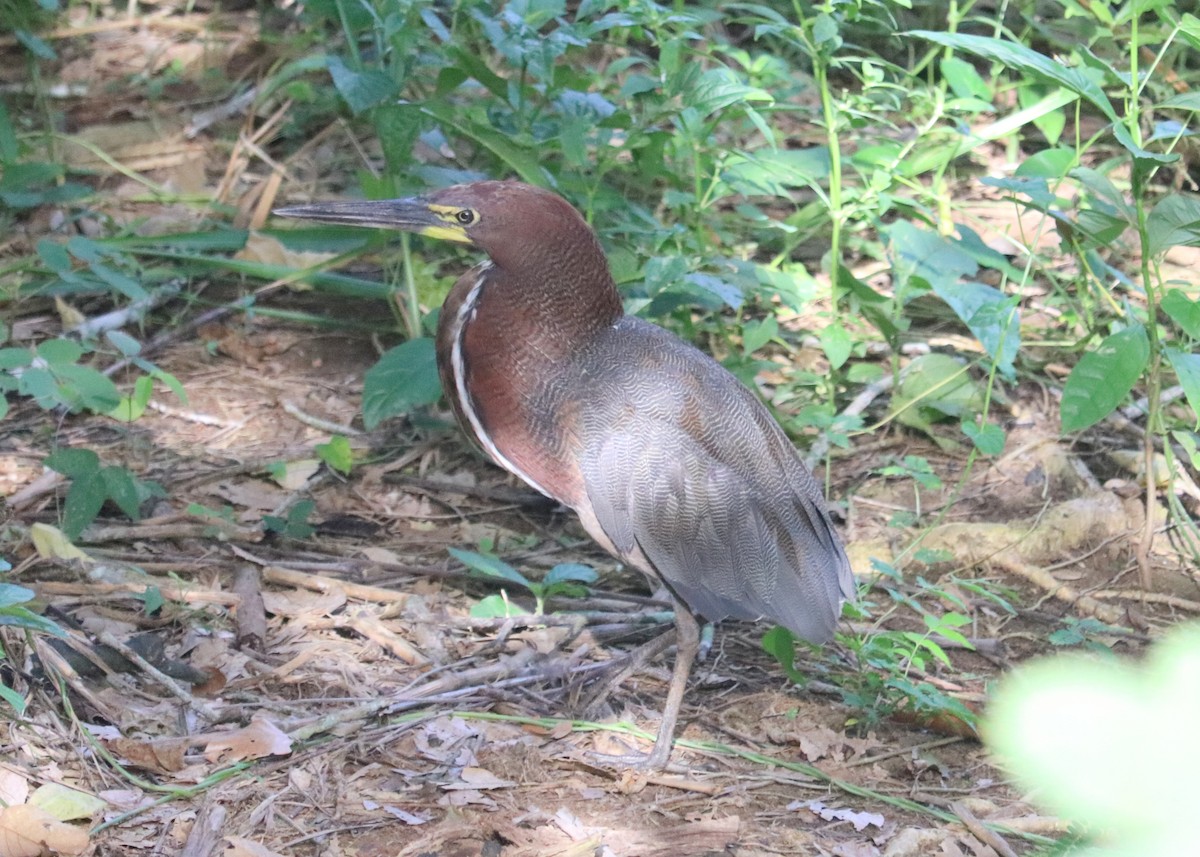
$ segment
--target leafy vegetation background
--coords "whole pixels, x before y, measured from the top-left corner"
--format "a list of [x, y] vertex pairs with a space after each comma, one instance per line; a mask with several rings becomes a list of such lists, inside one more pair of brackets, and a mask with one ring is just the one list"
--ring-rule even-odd
[[[119, 8], [3, 0], [4, 101], [0, 109], [0, 391], [0, 457], [9, 517], [0, 538], [8, 579], [0, 593], [13, 741], [40, 748], [54, 729], [102, 760], [103, 773], [79, 774], [79, 757], [54, 751], [73, 788], [95, 795], [120, 782], [183, 804], [211, 795], [257, 843], [304, 851], [232, 794], [265, 771], [255, 751], [210, 758], [195, 787], [130, 745], [96, 745], [100, 724], [142, 743], [163, 739], [176, 727], [142, 710], [128, 723], [79, 678], [62, 679], [52, 637], [92, 652], [155, 626], [173, 655], [198, 628], [230, 642], [207, 663], [225, 681], [245, 674], [244, 652], [312, 659], [315, 646], [365, 639], [414, 668], [401, 687], [431, 666], [464, 670], [519, 626], [563, 631], [530, 647], [571, 656], [581, 626], [620, 654], [628, 634], [609, 598], [650, 600], [562, 522], [461, 448], [443, 415], [430, 337], [443, 294], [475, 258], [455, 248], [349, 229], [280, 227], [271, 207], [333, 197], [391, 198], [477, 178], [515, 178], [554, 189], [578, 207], [603, 241], [627, 307], [707, 349], [765, 398], [818, 470], [845, 525], [863, 591], [835, 648], [811, 654], [780, 631], [754, 632], [713, 669], [760, 659], [763, 671], [731, 686], [763, 693], [782, 673], [809, 687], [804, 715], [834, 736], [770, 739], [838, 771], [798, 768], [856, 799], [844, 816], [788, 804], [788, 822], [762, 820], [770, 799], [717, 809], [739, 824], [704, 830], [704, 847], [841, 848], [840, 853], [1008, 853], [1043, 848], [1067, 826], [1014, 824], [1035, 814], [1006, 791], [986, 809], [937, 797], [898, 801], [929, 770], [914, 763], [866, 781], [848, 772], [877, 758], [921, 728], [973, 737], [989, 679], [1014, 660], [1060, 647], [1131, 651], [1195, 610], [1197, 415], [1200, 410], [1200, 294], [1195, 281], [1200, 214], [1192, 161], [1200, 19], [1168, 2], [915, 3], [363, 2]], [[242, 580], [239, 599], [268, 591], [260, 631], [246, 631], [246, 610], [220, 598], [237, 563], [262, 570], [286, 567], [420, 592], [432, 613], [387, 614], [379, 590], [342, 596], [380, 608], [370, 628], [350, 622], [344, 602], [287, 607], [269, 593], [301, 584], [266, 570]], [[281, 680], [225, 719], [272, 709], [295, 742], [329, 731], [297, 725], [313, 699], [378, 696], [379, 675], [331, 678], [321, 670], [292, 686]], [[391, 719], [389, 739], [415, 742], [475, 811], [515, 784], [508, 810], [527, 801], [528, 772], [481, 787], [475, 765], [428, 749], [450, 733]], [[110, 800], [51, 815], [57, 823], [93, 818], [89, 848], [161, 834], [175, 816]], [[590, 819], [614, 853], [656, 853], [628, 831], [658, 829], [605, 784], [604, 813]], [[578, 713], [578, 687], [540, 671], [547, 697], [504, 700], [525, 731], [558, 727], [539, 718]], [[454, 829], [436, 801], [416, 793], [406, 846], [439, 848]], [[542, 854], [567, 827], [537, 819], [481, 838]], [[496, 710], [495, 683], [516, 679], [508, 666], [478, 678], [463, 711]], [[973, 795], [977, 747], [945, 762], [953, 787]], [[773, 782], [761, 749], [729, 751], [742, 777]], [[699, 720], [703, 740], [767, 741], [756, 730]], [[1184, 853], [1131, 823], [1129, 853]], [[1094, 686], [1138, 696], [1128, 676], [1097, 670]], [[88, 599], [109, 601], [125, 626], [78, 612]], [[1139, 779], [1117, 765], [1086, 777], [1119, 788]], [[557, 737], [637, 717], [617, 708]], [[339, 746], [328, 769], [361, 769], [362, 758]], [[1056, 707], [1069, 732], [1087, 705], [1071, 699]], [[366, 729], [385, 707], [340, 715]], [[222, 720], [177, 686], [203, 724]], [[1094, 743], [1134, 740], [1115, 721]], [[1102, 825], [1108, 817], [1068, 804], [1065, 814]], [[903, 852], [901, 828], [934, 836]], [[469, 741], [503, 744], [479, 722]], [[884, 807], [886, 822], [854, 814]]]

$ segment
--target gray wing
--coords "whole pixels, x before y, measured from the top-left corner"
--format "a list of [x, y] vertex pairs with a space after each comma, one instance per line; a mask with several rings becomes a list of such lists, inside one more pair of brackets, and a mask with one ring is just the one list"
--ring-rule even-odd
[[831, 638], [843, 600], [854, 593], [849, 564], [808, 475], [788, 445], [779, 460], [778, 438], [763, 438], [752, 465], [754, 473], [739, 472], [739, 464], [717, 460], [701, 442], [672, 425], [635, 425], [613, 433], [591, 450], [584, 471], [587, 495], [598, 523], [622, 556], [636, 564], [637, 548], [671, 589], [696, 612], [714, 622], [728, 617], [773, 620], [814, 643]]

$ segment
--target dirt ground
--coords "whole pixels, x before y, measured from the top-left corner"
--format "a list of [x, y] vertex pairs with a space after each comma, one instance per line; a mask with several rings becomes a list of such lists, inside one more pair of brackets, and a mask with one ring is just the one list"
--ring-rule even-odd
[[[580, 722], [599, 675], [660, 628], [629, 623], [630, 610], [655, 611], [646, 587], [588, 541], [575, 521], [535, 497], [469, 451], [441, 413], [415, 427], [402, 421], [351, 440], [365, 461], [345, 480], [311, 464], [312, 447], [356, 414], [362, 375], [376, 357], [369, 340], [350, 334], [316, 335], [278, 323], [235, 319], [171, 348], [160, 362], [189, 390], [187, 407], [161, 394], [153, 411], [129, 427], [87, 416], [66, 419], [52, 432], [57, 444], [89, 447], [163, 485], [170, 499], [136, 525], [104, 518], [77, 542], [89, 559], [67, 562], [26, 546], [16, 574], [94, 643], [155, 632], [163, 645], [157, 664], [201, 670], [195, 687], [136, 671], [101, 679], [39, 642], [31, 652], [17, 634], [6, 636], [6, 649], [30, 670], [13, 683], [33, 693], [26, 719], [5, 722], [6, 770], [33, 783], [64, 782], [103, 799], [94, 853], [176, 852], [223, 840], [224, 853], [471, 855], [676, 854], [990, 855], [1006, 853], [979, 820], [1002, 824], [1016, 854], [1031, 847], [1012, 831], [1053, 835], [1064, 827], [1021, 801], [975, 739], [897, 720], [863, 726], [863, 713], [843, 704], [826, 676], [854, 666], [845, 651], [799, 663], [814, 679], [804, 690], [788, 683], [751, 624], [724, 624], [690, 686], [671, 769], [649, 777], [618, 759], [647, 749], [665, 693], [670, 661], [663, 658], [624, 681]], [[1141, 500], [1089, 485], [1080, 461], [1015, 405], [1010, 454], [977, 473], [924, 543], [977, 563], [967, 576], [1013, 587], [1016, 618], [968, 594], [978, 651], [952, 651], [953, 669], [929, 667], [928, 679], [974, 707], [992, 676], [1027, 655], [1047, 650], [1046, 635], [1085, 598], [1107, 619], [1148, 631], [1169, 619], [1170, 604], [1127, 610], [1120, 598]], [[963, 457], [897, 431], [834, 459], [833, 497], [850, 508], [846, 534], [861, 582], [871, 581], [871, 560], [889, 560], [912, 532], [887, 525], [897, 509], [916, 510], [912, 482], [877, 475], [884, 462], [915, 453], [928, 456], [951, 486]], [[586, 627], [472, 618], [470, 607], [499, 587], [469, 577], [447, 559], [447, 546], [473, 548], [489, 538], [506, 561], [530, 573], [566, 561], [590, 563], [601, 572]], [[0, 446], [13, 524], [54, 523], [63, 491], [39, 470], [50, 435], [40, 412], [18, 409]], [[280, 515], [301, 496], [315, 500], [309, 539], [262, 535], [262, 515]], [[66, 684], [72, 720], [32, 665], [34, 654], [83, 673]], [[866, 591], [884, 628], [913, 625], [905, 611], [886, 612], [887, 587]], [[1058, 595], [1038, 586], [1051, 556], [1079, 558], [1054, 570]], [[1135, 650], [1145, 633], [1100, 637], [1119, 649]], [[142, 608], [149, 587], [166, 600], [151, 617]], [[279, 460], [294, 465], [282, 484], [264, 469]], [[922, 511], [935, 515], [941, 496], [923, 491]], [[1174, 559], [1163, 553], [1160, 573], [1169, 580]], [[200, 509], [233, 511], [222, 519]]]
[[[68, 647], [3, 628], [3, 682], [29, 698], [25, 714], [0, 721], [0, 798], [12, 808], [46, 785], [66, 786], [81, 808], [67, 828], [45, 833], [59, 853], [226, 855], [612, 855], [778, 855], [1009, 857], [1067, 832], [1064, 821], [1038, 814], [959, 722], [881, 718], [842, 699], [838, 676], [867, 670], [842, 646], [797, 656], [808, 685], [795, 686], [759, 642], [764, 628], [728, 622], [692, 676], [670, 770], [649, 776], [621, 759], [648, 750], [666, 692], [671, 659], [663, 656], [596, 696], [637, 647], [665, 629], [662, 602], [586, 538], [578, 523], [472, 453], [442, 411], [361, 432], [362, 377], [379, 353], [369, 335], [295, 325], [260, 315], [232, 315], [179, 337], [153, 359], [185, 385], [186, 404], [158, 387], [149, 413], [128, 426], [100, 417], [51, 415], [20, 402], [0, 427], [0, 483], [11, 580], [35, 589], [48, 617], [74, 630]], [[1056, 402], [1046, 389], [1030, 384], [1011, 389], [1001, 412], [1009, 438], [1004, 455], [966, 471], [966, 453], [892, 424], [832, 452], [831, 494], [872, 621], [843, 624], [851, 636], [922, 626], [903, 596], [929, 597], [914, 575], [944, 587], [943, 609], [967, 612], [973, 650], [949, 648], [950, 667], [930, 661], [909, 675], [979, 711], [991, 680], [1023, 659], [1052, 650], [1049, 634], [1098, 619], [1085, 637], [1120, 652], [1138, 652], [1162, 627], [1197, 611], [1195, 585], [1165, 535], [1155, 539], [1151, 593], [1141, 592], [1134, 556], [1145, 518], [1145, 501], [1120, 452], [1139, 448], [1136, 434], [1115, 423], [1073, 445], [1059, 440]], [[253, 172], [253, 157], [184, 135], [180, 112], [114, 99], [104, 105], [79, 99], [69, 106], [71, 134], [116, 154], [127, 167], [183, 191], [218, 191], [253, 226], [265, 183], [228, 181]], [[143, 520], [133, 523], [107, 510], [72, 547], [55, 536], [68, 483], [40, 465], [53, 446], [86, 448], [164, 487], [165, 495]], [[446, 551], [483, 544], [531, 577], [563, 561], [590, 564], [601, 574], [588, 598], [551, 601], [546, 616], [510, 620], [473, 616], [472, 608], [502, 587], [469, 575]], [[176, 21], [61, 40], [63, 82], [214, 60], [179, 34]], [[196, 208], [133, 203], [138, 183], [107, 175], [114, 217], [140, 220], [143, 231], [180, 231], [197, 225]], [[10, 320], [15, 342], [30, 343], [61, 331], [64, 318], [50, 301], [27, 301]], [[281, 291], [268, 304], [342, 317], [388, 313], [385, 307]], [[320, 465], [312, 450], [337, 432], [348, 436], [358, 459], [349, 478]], [[216, 39], [229, 69], [252, 49], [251, 24], [229, 15]], [[967, 207], [980, 232], [999, 236], [1017, 225], [1011, 207], [983, 198]], [[37, 211], [4, 244], [14, 256], [62, 227], [50, 211]], [[932, 491], [883, 470], [908, 455], [924, 455], [944, 484]], [[259, 522], [309, 500], [311, 533], [264, 533]], [[914, 572], [902, 582], [880, 572], [903, 558]], [[1015, 616], [962, 581], [1003, 593]], [[0, 848], [31, 830], [0, 825]], [[237, 297], [226, 282], [207, 296], [217, 303]], [[151, 132], [154, 156], [129, 148]], [[528, 608], [527, 594], [506, 589], [505, 596]]]

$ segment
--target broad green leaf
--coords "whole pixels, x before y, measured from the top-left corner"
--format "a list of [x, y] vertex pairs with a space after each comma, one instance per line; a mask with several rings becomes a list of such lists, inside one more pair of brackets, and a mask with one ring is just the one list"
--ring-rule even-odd
[[[1179, 822], [1195, 814], [1194, 795], [1176, 785], [1190, 781], [1200, 764], [1200, 741], [1172, 726], [1200, 720], [1200, 693], [1196, 679], [1200, 663], [1200, 629], [1193, 623], [1175, 627], [1138, 662], [1081, 655], [1061, 655], [1019, 667], [1001, 681], [989, 705], [984, 733], [988, 745], [1015, 775], [1022, 788], [1032, 790], [1035, 800], [1054, 814], [1093, 830], [1103, 830], [1103, 848], [1088, 849], [1089, 857], [1175, 857], [1195, 851], [1195, 832]], [[1098, 748], [1125, 748], [1125, 752], [1103, 752]]]
[[328, 443], [319, 444], [315, 448], [317, 455], [331, 468], [343, 474], [349, 474], [353, 463], [353, 455], [348, 439], [341, 435], [334, 435]]
[[1043, 80], [1056, 83], [1090, 102], [1100, 110], [1105, 117], [1114, 123], [1120, 123], [1120, 117], [1091, 71], [1069, 67], [1020, 44], [989, 37], [966, 34], [916, 30], [907, 34], [975, 55], [991, 61], [1001, 63], [1009, 69], [1028, 74]]
[[60, 821], [70, 821], [78, 819], [90, 818], [108, 807], [107, 802], [97, 796], [53, 782], [41, 785], [29, 796], [28, 803], [38, 807]]
[[961, 430], [973, 443], [980, 452], [989, 456], [998, 456], [1003, 452], [1006, 440], [1006, 436], [1002, 427], [993, 423], [985, 421], [981, 427], [972, 419], [965, 419], [961, 425]]
[[23, 717], [27, 707], [27, 700], [16, 691], [10, 688], [6, 685], [0, 684], [0, 697], [9, 704], [18, 718]]
[[896, 277], [907, 285], [914, 277], [931, 286], [956, 283], [963, 277], [972, 276], [977, 272], [978, 266], [974, 259], [952, 240], [929, 230], [919, 228], [906, 221], [898, 221], [886, 230]]
[[1171, 96], [1158, 104], [1158, 108], [1163, 109], [1177, 109], [1189, 111], [1200, 111], [1200, 92], [1190, 91]]
[[552, 568], [543, 579], [543, 583], [548, 585], [571, 581], [587, 584], [594, 583], [598, 578], [597, 572], [589, 566], [577, 563], [561, 563]]
[[112, 330], [105, 333], [105, 337], [110, 343], [120, 351], [123, 356], [130, 357], [139, 353], [142, 347], [140, 342], [133, 337], [119, 330]]
[[137, 486], [137, 480], [130, 472], [123, 467], [112, 465], [101, 468], [100, 473], [108, 497], [132, 520], [136, 521], [140, 519], [140, 502], [141, 498]]
[[995, 362], [998, 369], [1007, 377], [1011, 377], [1014, 371], [1013, 363], [1020, 347], [1020, 316], [1017, 308], [1018, 298], [1008, 297], [993, 287], [976, 282], [933, 283], [933, 291], [947, 303], [968, 327]]
[[73, 410], [82, 407], [101, 413], [106, 413], [117, 407], [121, 400], [121, 394], [111, 379], [89, 366], [77, 365], [56, 365], [53, 370], [59, 385], [59, 391], [64, 401]]
[[494, 556], [486, 555], [471, 551], [450, 547], [448, 552], [471, 570], [488, 577], [503, 579], [521, 586], [527, 589], [531, 589], [530, 582], [521, 573], [511, 566]]
[[137, 280], [105, 264], [95, 262], [88, 267], [96, 277], [111, 287], [116, 291], [134, 301], [141, 301], [148, 298], [148, 293]]
[[1014, 175], [1020, 178], [1038, 177], [1052, 180], [1056, 180], [1065, 177], [1068, 173], [1077, 163], [1078, 159], [1074, 150], [1065, 148], [1050, 148], [1034, 154], [1022, 162], [1015, 171]]
[[26, 603], [33, 600], [36, 597], [34, 591], [19, 585], [8, 583], [0, 583], [0, 608], [5, 608]]
[[1181, 290], [1172, 288], [1168, 290], [1161, 303], [1163, 311], [1192, 339], [1200, 340], [1200, 302], [1190, 298]]
[[129, 396], [123, 396], [117, 407], [108, 412], [108, 416], [122, 422], [134, 422], [144, 414], [152, 394], [153, 386], [153, 380], [148, 376], [141, 376], [135, 381], [133, 394]]
[[1063, 432], [1073, 432], [1083, 430], [1105, 418], [1123, 401], [1145, 370], [1149, 359], [1149, 343], [1145, 330], [1140, 326], [1131, 326], [1105, 338], [1095, 350], [1085, 353], [1072, 371], [1065, 384], [1060, 408]]
[[21, 606], [0, 609], [0, 625], [14, 626], [59, 637], [67, 637], [66, 632], [54, 622]]
[[485, 597], [471, 607], [469, 613], [473, 618], [507, 618], [517, 616], [529, 615], [527, 611], [497, 593]]
[[853, 347], [853, 342], [849, 333], [843, 325], [836, 323], [828, 325], [819, 332], [819, 338], [824, 352], [830, 363], [830, 367], [835, 370], [841, 368], [849, 358]]
[[73, 542], [96, 517], [108, 497], [107, 487], [99, 472], [95, 472], [74, 478], [63, 505], [62, 532]]
[[791, 632], [784, 628], [777, 626], [764, 633], [761, 643], [763, 649], [775, 657], [791, 681], [800, 686], [807, 684], [809, 677], [795, 667], [795, 637]]
[[1146, 221], [1147, 232], [1149, 237], [1147, 252], [1152, 256], [1156, 256], [1174, 246], [1195, 246], [1200, 243], [1200, 201], [1193, 196], [1176, 193], [1165, 197], [1156, 202]]
[[93, 450], [78, 448], [60, 448], [51, 453], [44, 461], [44, 465], [70, 478], [82, 478], [96, 474], [100, 468], [100, 458]]
[[0, 371], [24, 367], [30, 365], [34, 359], [34, 355], [29, 349], [13, 347], [0, 348]]
[[993, 96], [991, 90], [975, 68], [969, 63], [955, 56], [950, 56], [942, 59], [940, 65], [942, 76], [955, 94], [961, 98], [977, 98], [989, 103]]
[[477, 142], [488, 149], [510, 167], [526, 183], [547, 187], [557, 186], [555, 179], [542, 164], [540, 152], [525, 150], [516, 145], [509, 136], [471, 120], [460, 110], [447, 103], [430, 100], [421, 103], [422, 111], [439, 122], [445, 129], [455, 131]]
[[1200, 355], [1186, 352], [1173, 348], [1165, 348], [1165, 353], [1176, 373], [1180, 384], [1183, 388], [1189, 404], [1199, 423], [1200, 421]]
[[778, 320], [773, 313], [761, 319], [748, 321], [742, 326], [743, 344], [743, 352], [747, 355], [751, 354], [768, 343], [778, 335]]
[[47, 340], [39, 344], [36, 349], [37, 356], [51, 365], [59, 364], [72, 364], [79, 360], [83, 353], [83, 347], [73, 340], [59, 338]]
[[363, 397], [363, 418], [365, 427], [370, 431], [387, 418], [410, 411], [416, 407], [435, 403], [442, 393], [437, 368], [434, 341], [424, 337], [410, 340], [385, 352], [380, 359], [365, 375]]
[[356, 115], [395, 96], [397, 89], [396, 82], [385, 72], [374, 69], [355, 71], [348, 67], [341, 58], [335, 55], [330, 55], [326, 63], [336, 89], [351, 110]]

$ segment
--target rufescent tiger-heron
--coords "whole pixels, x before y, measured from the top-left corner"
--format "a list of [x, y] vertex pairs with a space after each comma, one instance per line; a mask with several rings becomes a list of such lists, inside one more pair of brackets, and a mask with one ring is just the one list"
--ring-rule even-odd
[[715, 360], [654, 324], [626, 314], [598, 238], [578, 212], [555, 193], [516, 181], [484, 181], [453, 186], [417, 197], [385, 201], [320, 203], [279, 209], [277, 215], [334, 223], [396, 229], [473, 246], [489, 257], [458, 279], [443, 305], [437, 335], [437, 359], [445, 393], [463, 430], [500, 466], [577, 513], [586, 531], [611, 554], [667, 586], [676, 606], [676, 661], [659, 732], [646, 767], [660, 769], [668, 760], [685, 687], [699, 644], [698, 615], [714, 622], [726, 618], [770, 620], [817, 644], [831, 638], [843, 601], [853, 596], [854, 582], [847, 556], [831, 523], [820, 488], [764, 405]]

